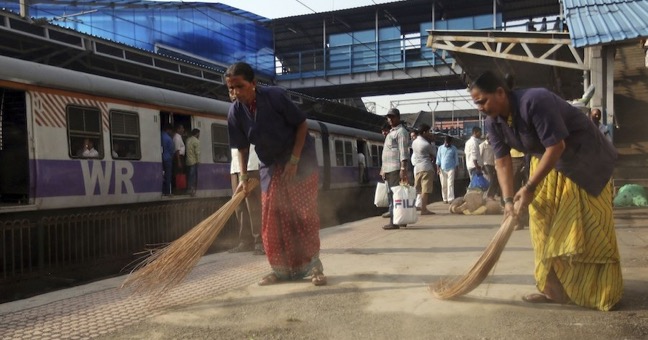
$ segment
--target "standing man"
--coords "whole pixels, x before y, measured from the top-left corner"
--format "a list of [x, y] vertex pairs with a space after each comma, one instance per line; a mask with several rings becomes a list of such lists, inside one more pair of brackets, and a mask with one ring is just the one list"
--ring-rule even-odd
[[601, 110], [597, 108], [595, 108], [591, 110], [590, 115], [591, 120], [592, 120], [599, 130], [608, 140], [612, 141], [612, 138], [609, 129], [610, 128], [606, 125], [601, 123], [601, 119], [602, 115]]
[[[261, 234], [261, 220], [262, 216], [261, 205], [261, 186], [259, 185], [253, 189], [245, 199], [245, 205], [241, 204], [236, 208], [236, 215], [239, 226], [239, 244], [234, 248], [229, 250], [230, 253], [253, 251], [253, 255], [265, 255]], [[259, 163], [259, 159], [255, 151], [255, 146], [250, 144], [248, 157], [247, 170], [247, 177], [256, 179], [260, 181]], [[235, 193], [241, 179], [238, 148], [230, 150], [232, 155], [231, 168], [231, 183], [233, 192]]]
[[483, 163], [481, 157], [479, 149], [481, 134], [481, 128], [477, 127], [473, 127], [472, 134], [470, 138], [465, 144], [465, 148], [466, 166], [472, 180], [474, 175], [482, 172], [482, 167]]
[[387, 135], [385, 141], [382, 156], [381, 176], [386, 183], [388, 192], [390, 223], [382, 227], [386, 230], [399, 229], [401, 226], [393, 224], [393, 193], [390, 187], [397, 186], [402, 182], [407, 183], [408, 179], [407, 176], [409, 152], [409, 135], [407, 131], [400, 121], [400, 110], [393, 108], [388, 111], [386, 117], [391, 129]]
[[488, 177], [490, 185], [486, 194], [488, 199], [493, 199], [496, 195], [500, 196], [500, 188], [497, 176], [495, 167], [495, 163], [494, 152], [491, 144], [488, 138], [488, 134], [487, 133], [485, 141], [480, 144], [479, 148], [481, 157], [483, 161], [483, 165], [484, 171]]
[[[174, 164], [174, 175], [180, 174], [184, 174], [185, 152], [186, 150], [184, 140], [183, 142], [184, 129], [183, 125], [180, 124], [175, 127], [176, 134], [173, 136], [174, 150], [174, 156], [173, 160]], [[175, 183], [175, 187], [177, 190], [178, 183]], [[185, 188], [179, 189], [184, 190]], [[175, 181], [175, 175], [174, 178]]]
[[358, 154], [358, 158], [359, 178], [359, 184], [363, 184], [367, 182], [366, 173], [365, 174], [366, 168], [366, 158], [363, 152], [359, 150]]
[[421, 196], [421, 215], [430, 215], [435, 213], [428, 210], [429, 198], [433, 191], [433, 185], [435, 177], [435, 167], [433, 159], [436, 160], [436, 147], [429, 142], [433, 139], [430, 130], [430, 126], [426, 124], [422, 124], [419, 128], [419, 132], [417, 137], [412, 143], [413, 154], [412, 157], [412, 163], [414, 168], [415, 186], [417, 191]]
[[163, 130], [161, 134], [162, 156], [163, 177], [163, 181], [162, 192], [163, 196], [170, 196], [172, 191], [171, 192], [172, 180], [172, 168], [174, 153], [175, 147], [174, 149], [173, 137], [174, 133], [172, 127], [168, 124], [163, 125]]
[[197, 183], [197, 168], [200, 161], [200, 141], [199, 143], [200, 129], [193, 129], [190, 134], [192, 135], [187, 139], [186, 144], [186, 162], [188, 177], [188, 191], [192, 197], [196, 195]]
[[445, 138], [445, 144], [438, 148], [436, 162], [438, 170], [437, 171], [440, 177], [442, 196], [444, 203], [448, 204], [455, 199], [454, 190], [454, 181], [456, 169], [458, 166], [458, 155], [456, 147], [452, 143], [452, 137], [448, 135]]

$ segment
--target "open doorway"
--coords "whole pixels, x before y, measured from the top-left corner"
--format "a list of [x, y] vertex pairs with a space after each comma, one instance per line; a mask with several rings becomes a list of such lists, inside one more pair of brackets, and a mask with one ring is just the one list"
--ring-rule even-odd
[[25, 204], [29, 203], [29, 160], [27, 122], [26, 109], [26, 95], [24, 91], [17, 91], [0, 87], [0, 199], [3, 204]]
[[[172, 166], [171, 187], [171, 193], [174, 195], [183, 195], [188, 194], [187, 189], [187, 171], [185, 161], [185, 143], [190, 131], [192, 130], [191, 120], [191, 116], [189, 115], [160, 111], [161, 133], [165, 133], [164, 128], [168, 123], [173, 129], [173, 138], [175, 147]], [[163, 188], [163, 194], [165, 193]]]

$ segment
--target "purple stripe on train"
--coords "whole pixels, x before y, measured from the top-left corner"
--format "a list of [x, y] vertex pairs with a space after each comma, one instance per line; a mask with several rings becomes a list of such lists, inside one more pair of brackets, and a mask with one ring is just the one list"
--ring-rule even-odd
[[[32, 160], [30, 164], [32, 171], [32, 184], [35, 188], [35, 197], [75, 196], [84, 195], [88, 196], [105, 195], [126, 195], [140, 193], [161, 192], [162, 184], [162, 167], [160, 163], [119, 160], [112, 161], [92, 160]], [[198, 184], [199, 190], [230, 189], [229, 172], [229, 164], [203, 164], [198, 167]]]

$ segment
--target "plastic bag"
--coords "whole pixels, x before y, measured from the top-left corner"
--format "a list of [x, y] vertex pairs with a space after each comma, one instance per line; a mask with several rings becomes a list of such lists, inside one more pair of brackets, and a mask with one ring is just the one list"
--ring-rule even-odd
[[378, 207], [380, 208], [384, 208], [389, 206], [387, 187], [386, 183], [382, 182], [378, 182], [376, 188], [374, 200], [374, 204]]
[[471, 180], [468, 188], [478, 188], [482, 190], [483, 191], [487, 191], [489, 186], [490, 185], [488, 181], [483, 175], [483, 173], [478, 173], [473, 176]]
[[391, 187], [393, 194], [393, 224], [398, 225], [403, 225], [416, 223], [418, 216], [415, 204], [416, 196], [416, 190], [414, 187], [407, 185], [400, 185], [398, 186]]
[[613, 201], [614, 206], [618, 207], [639, 206], [648, 206], [648, 201], [647, 197], [646, 192], [643, 186], [635, 184], [628, 184], [621, 187]]

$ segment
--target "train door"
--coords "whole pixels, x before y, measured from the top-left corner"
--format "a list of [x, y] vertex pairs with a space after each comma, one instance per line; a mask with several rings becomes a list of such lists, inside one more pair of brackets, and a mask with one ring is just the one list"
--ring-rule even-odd
[[[168, 124], [172, 126], [176, 134], [180, 133], [183, 143], [185, 143], [190, 131], [192, 130], [192, 124], [191, 116], [169, 112], [160, 111], [161, 131], [163, 133], [164, 126]], [[186, 185], [187, 176], [184, 156], [178, 157], [174, 156], [173, 161], [171, 184], [171, 192], [176, 195], [180, 195], [187, 194]], [[174, 141], [178, 138], [174, 136]]]
[[29, 157], [27, 123], [26, 106], [26, 95], [24, 91], [17, 91], [0, 87], [0, 200], [4, 203], [28, 203], [29, 199]]

